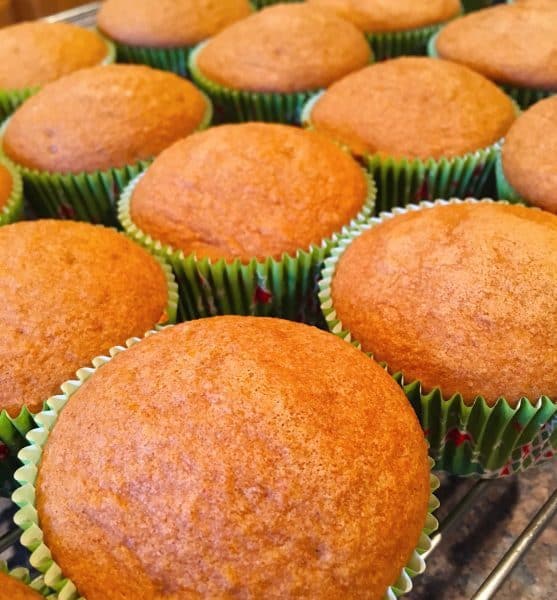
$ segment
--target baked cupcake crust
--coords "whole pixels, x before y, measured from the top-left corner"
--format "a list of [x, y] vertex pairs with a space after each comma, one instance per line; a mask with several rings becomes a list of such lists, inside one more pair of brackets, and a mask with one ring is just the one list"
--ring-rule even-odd
[[417, 419], [399, 387], [379, 366], [340, 339], [311, 327], [280, 320], [220, 316], [179, 325], [147, 339], [104, 365], [67, 403], [45, 447], [37, 481], [37, 505], [46, 542], [58, 564], [89, 600], [105, 599], [108, 588], [113, 596], [152, 599], [170, 594], [179, 597], [236, 597], [380, 598], [395, 580], [416, 546], [425, 521], [430, 490], [426, 445]]
[[371, 57], [371, 52], [363, 34], [352, 24], [337, 17], [331, 12], [307, 5], [294, 3], [271, 6], [225, 29], [210, 40], [197, 56], [197, 66], [205, 77], [219, 84], [230, 88], [260, 92], [286, 93], [319, 89], [368, 64]]
[[407, 381], [420, 380], [426, 392], [439, 385], [445, 397], [460, 393], [469, 404], [480, 394], [492, 405], [502, 395], [514, 406], [523, 395], [535, 402], [541, 395], [557, 398], [557, 346], [553, 332], [557, 316], [557, 303], [553, 291], [557, 286], [557, 217], [534, 209], [495, 203], [467, 203], [411, 211], [388, 220], [358, 237], [340, 258], [332, 283], [332, 300], [341, 323], [377, 360], [386, 362], [392, 373], [402, 371]]
[[11, 600], [44, 600], [43, 596], [36, 592], [28, 586], [7, 574], [0, 572], [0, 588], [2, 591], [2, 597]]
[[2, 58], [0, 62], [0, 89], [13, 90], [44, 85], [79, 69], [99, 65], [108, 56], [108, 47], [101, 37], [93, 32], [73, 25], [62, 23], [54, 24], [38, 21], [8, 26], [0, 29], [0, 51]]
[[3, 136], [3, 151], [18, 165], [47, 172], [66, 173], [90, 172], [122, 167], [153, 157], [177, 140], [193, 132], [202, 122], [207, 110], [207, 102], [203, 95], [189, 82], [173, 74], [137, 65], [111, 65], [81, 70], [46, 86], [17, 110], [10, 120]]
[[490, 146], [504, 136], [516, 116], [512, 102], [496, 85], [468, 68], [446, 61], [422, 57], [403, 57], [373, 65], [352, 74], [334, 84], [318, 99], [311, 112], [310, 122], [313, 127], [348, 146], [356, 155], [377, 154], [385, 156], [425, 159], [460, 156]]
[[248, 16], [253, 10], [247, 0], [161, 0], [106, 0], [99, 10], [97, 21], [100, 30], [116, 41], [127, 45], [164, 48], [173, 47], [192, 46], [217, 33], [230, 24]]
[[471, 13], [450, 23], [441, 31], [436, 40], [436, 50], [440, 57], [464, 64], [497, 82], [509, 85], [547, 89], [557, 89], [557, 4], [524, 2], [498, 6]]
[[0, 211], [5, 207], [9, 200], [13, 190], [13, 178], [11, 174], [6, 167], [0, 164]]
[[520, 195], [530, 203], [550, 212], [557, 213], [557, 98], [551, 97], [536, 104], [520, 116], [510, 129], [506, 137], [502, 152], [502, 158], [503, 170], [506, 178]]
[[359, 164], [335, 144], [319, 134], [284, 125], [257, 123], [221, 126], [196, 134], [178, 142], [159, 156], [139, 182], [131, 197], [130, 210], [132, 220], [145, 234], [186, 254], [194, 253], [199, 257], [249, 260], [268, 257], [280, 258], [285, 253], [293, 255], [300, 249], [307, 250], [311, 244], [317, 244], [349, 223], [362, 209], [368, 195], [368, 182]]
[[428, 2], [417, 2], [413, 0], [307, 0], [309, 4], [333, 10], [339, 16], [353, 23], [364, 32], [375, 32], [379, 33], [410, 30], [444, 22], [458, 15], [461, 10], [460, 0], [428, 0]]
[[0, 407], [15, 417], [24, 404], [36, 412], [48, 397], [58, 392], [60, 385], [95, 357], [135, 335], [141, 335], [165, 318], [168, 299], [168, 285], [162, 268], [147, 252], [114, 230], [75, 222], [41, 220], [33, 222], [22, 222], [0, 228], [0, 360], [2, 367], [0, 378]]

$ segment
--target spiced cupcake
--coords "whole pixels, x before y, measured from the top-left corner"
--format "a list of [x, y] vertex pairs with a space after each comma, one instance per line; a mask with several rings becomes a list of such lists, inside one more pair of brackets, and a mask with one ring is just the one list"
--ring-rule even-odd
[[158, 154], [175, 141], [209, 124], [211, 112], [210, 102], [190, 83], [175, 75], [141, 66], [125, 65], [112, 65], [81, 70], [46, 86], [17, 110], [4, 127], [1, 140], [3, 153], [17, 165], [24, 179], [26, 196], [40, 216], [77, 219], [110, 224], [115, 222], [114, 203], [121, 189]]
[[459, 0], [430, 0], [426, 2], [415, 2], [415, 0], [307, 0], [308, 4], [330, 9], [341, 17], [354, 23], [366, 35], [377, 61], [403, 55], [425, 55], [429, 39], [448, 21], [459, 15], [461, 11], [461, 4]]
[[210, 3], [203, 0], [107, 0], [101, 5], [97, 18], [97, 25], [101, 32], [115, 44], [119, 60], [123, 62], [142, 63], [160, 69], [174, 72], [183, 76], [187, 75], [187, 62], [190, 51], [197, 44], [220, 31], [227, 26], [251, 14], [252, 8], [248, 0], [222, 0]]
[[0, 65], [0, 120], [2, 121], [10, 114], [27, 98], [42, 86], [79, 69], [114, 62], [114, 47], [94, 32], [73, 25], [62, 23], [49, 23], [42, 21], [15, 24], [0, 29], [0, 50], [2, 57]]
[[24, 582], [15, 577], [1, 571], [0, 572], [0, 597], [1, 597], [7, 600], [45, 600], [45, 595], [36, 591]]
[[323, 136], [286, 125], [258, 123], [217, 126], [178, 142], [159, 156], [144, 175], [134, 180], [122, 195], [119, 212], [120, 223], [132, 238], [170, 261], [179, 281], [182, 316], [187, 319], [226, 313], [282, 316], [299, 320], [310, 320], [319, 314], [315, 293], [314, 282], [332, 236], [355, 220], [362, 220], [373, 211], [375, 187], [363, 169], [343, 150]]
[[493, 7], [467, 15], [448, 24], [431, 43], [430, 54], [466, 65], [497, 83], [524, 108], [542, 98], [552, 94], [557, 90], [557, 2], [528, 1]]
[[490, 181], [497, 153], [497, 143], [506, 133], [516, 116], [516, 110], [511, 100], [493, 83], [466, 67], [449, 62], [422, 57], [402, 57], [365, 68], [344, 78], [310, 101], [304, 110], [303, 121], [305, 125], [327, 135], [350, 148], [355, 155], [361, 156], [376, 179], [378, 190], [378, 208], [383, 210], [421, 200], [451, 196], [482, 195]]
[[190, 70], [194, 82], [212, 98], [219, 118], [226, 121], [262, 121], [297, 122], [300, 108], [311, 94], [369, 63], [371, 59], [371, 53], [363, 35], [355, 26], [330, 12], [305, 4], [279, 4], [265, 9], [227, 28], [197, 48], [190, 56]]
[[[410, 576], [425, 569], [419, 554], [429, 547], [427, 535], [436, 524], [429, 511], [435, 506], [426, 445], [415, 414], [398, 386], [383, 369], [353, 347], [318, 329], [282, 320], [244, 317], [224, 317], [191, 321], [115, 350], [118, 354], [80, 383], [51, 401], [53, 420], [40, 442], [20, 454], [35, 463], [18, 471], [18, 480], [26, 483], [13, 496], [22, 509], [14, 520], [41, 537], [41, 547], [56, 562], [39, 561], [38, 569], [50, 568], [52, 584], [64, 594], [73, 588], [89, 600], [112, 598], [160, 599], [162, 590], [171, 590], [174, 597], [382, 598], [405, 593], [411, 588]], [[33, 469], [37, 480], [27, 480]]]
[[23, 215], [24, 206], [23, 193], [23, 187], [20, 174], [11, 162], [4, 158], [0, 157], [0, 226], [14, 222], [20, 219]]
[[355, 228], [338, 243], [323, 272], [321, 299], [328, 324], [335, 333], [360, 344], [362, 349], [386, 364], [390, 372], [397, 375], [420, 418], [438, 467], [458, 475], [478, 474], [487, 478], [507, 475], [552, 457], [557, 447], [557, 347], [553, 333], [557, 312], [554, 290], [557, 285], [557, 216], [524, 206], [473, 200], [429, 203], [385, 213], [365, 226]]

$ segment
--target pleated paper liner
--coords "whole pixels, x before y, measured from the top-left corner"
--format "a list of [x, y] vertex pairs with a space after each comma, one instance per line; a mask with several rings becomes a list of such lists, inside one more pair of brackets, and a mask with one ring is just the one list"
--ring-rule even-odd
[[[493, 196], [495, 191], [494, 170], [500, 143], [485, 148], [459, 157], [421, 160], [417, 159], [399, 159], [368, 154], [361, 159], [375, 180], [377, 188], [376, 214], [396, 208], [442, 197], [481, 197], [485, 195]], [[305, 106], [302, 113], [302, 125], [312, 130], [311, 113], [313, 108], [323, 92], [312, 98]]]
[[[59, 415], [70, 398], [96, 371], [118, 354], [141, 342], [141, 338], [132, 338], [126, 342], [126, 347], [120, 346], [110, 349], [110, 357], [104, 356], [94, 358], [93, 366], [77, 370], [77, 379], [65, 382], [61, 387], [63, 393], [47, 400], [45, 410], [35, 417], [39, 427], [29, 432], [27, 437], [30, 445], [21, 450], [19, 457], [24, 466], [17, 471], [15, 476], [21, 487], [14, 492], [12, 499], [20, 508], [13, 520], [23, 531], [20, 542], [31, 552], [30, 564], [44, 575], [44, 580], [47, 585], [58, 592], [60, 600], [75, 600], [80, 597], [76, 587], [72, 581], [64, 577], [61, 569], [54, 560], [48, 547], [45, 543], [35, 503], [35, 483], [42, 453], [50, 432], [55, 425]], [[385, 598], [392, 600], [409, 592], [412, 588], [412, 578], [425, 571], [425, 563], [423, 556], [431, 547], [430, 534], [437, 529], [437, 521], [432, 514], [440, 505], [434, 493], [439, 486], [437, 478], [432, 474], [430, 478], [431, 493], [426, 520], [417, 546], [397, 581], [385, 592]], [[145, 335], [157, 335], [154, 330]]]
[[[148, 167], [152, 160], [143, 160], [132, 165], [100, 171], [74, 174], [70, 173], [65, 174], [34, 170], [20, 165], [15, 165], [23, 179], [25, 196], [39, 218], [69, 219], [117, 227], [116, 203], [120, 194], [127, 184]], [[207, 112], [198, 130], [207, 128], [210, 124], [212, 116], [212, 106], [207, 98]], [[0, 129], [0, 143], [6, 128], [9, 120], [6, 120]], [[1, 147], [0, 155], [4, 155]]]
[[193, 48], [188, 46], [171, 48], [162, 48], [133, 46], [114, 41], [119, 62], [128, 63], [143, 64], [158, 69], [175, 73], [186, 78], [189, 74], [188, 65], [189, 54]]
[[497, 197], [508, 201], [512, 203], [520, 203], [529, 204], [526, 200], [525, 201], [509, 182], [504, 173], [501, 153], [500, 152], [497, 158], [495, 170], [496, 174], [497, 192]]
[[11, 570], [7, 566], [6, 562], [2, 560], [0, 563], [0, 571], [29, 586], [34, 591], [42, 595], [48, 600], [56, 600], [56, 595], [44, 582], [44, 577], [41, 575], [32, 579], [29, 570], [23, 567], [17, 567]]
[[[268, 258], [261, 260], [253, 259], [245, 264], [238, 259], [228, 263], [223, 259], [216, 261], [185, 254], [152, 238], [133, 223], [130, 211], [130, 204], [133, 192], [141, 177], [139, 175], [122, 193], [118, 208], [119, 222], [128, 236], [154, 254], [161, 256], [171, 265], [178, 282], [180, 299], [178, 321], [228, 314], [280, 317], [322, 326], [322, 321], [317, 295], [317, 282], [322, 263], [332, 243], [332, 238], [328, 238], [306, 250], [299, 249], [295, 255], [284, 254], [281, 259]], [[368, 193], [361, 210], [351, 224], [363, 222], [373, 214], [376, 194], [374, 183], [366, 173], [368, 184]]]
[[22, 178], [12, 162], [4, 158], [0, 157], [0, 166], [5, 167], [11, 176], [12, 180], [12, 189], [6, 204], [0, 208], [0, 226], [15, 222], [22, 218], [24, 209], [23, 188]]
[[462, 0], [462, 4], [464, 12], [466, 13], [482, 9], [490, 6], [494, 4], [494, 0]]
[[258, 10], [274, 4], [283, 3], [299, 2], [301, 0], [251, 0], [251, 4]]
[[[520, 109], [525, 110], [540, 100], [553, 95], [557, 90], [552, 90], [536, 88], [532, 88], [520, 86], [516, 86], [494, 82], [517, 104]], [[436, 48], [436, 42], [438, 33], [429, 40], [428, 47], [428, 55], [433, 58], [439, 58]]]
[[380, 61], [405, 55], [425, 55], [427, 52], [427, 46], [430, 39], [433, 36], [439, 31], [443, 24], [438, 24], [405, 31], [376, 33], [366, 32], [365, 35], [372, 50], [376, 61]]
[[[533, 401], [523, 397], [513, 408], [505, 398], [500, 398], [495, 405], [490, 407], [482, 397], [478, 396], [472, 405], [467, 405], [459, 394], [446, 398], [438, 387], [430, 392], [423, 391], [419, 381], [406, 382], [401, 373], [394, 373], [393, 377], [399, 382], [417, 414], [430, 446], [430, 454], [436, 463], [436, 468], [460, 476], [476, 475], [485, 478], [496, 478], [516, 473], [553, 457], [557, 451], [557, 403], [544, 396]], [[451, 199], [408, 206], [406, 209], [396, 208], [390, 213], [384, 213], [366, 223], [355, 226], [337, 240], [330, 257], [326, 260], [319, 285], [321, 306], [329, 331], [360, 348], [360, 345], [343, 326], [336, 313], [331, 294], [331, 284], [339, 259], [351, 243], [364, 232], [384, 221], [411, 210], [420, 210], [438, 205], [466, 202], [480, 202], [473, 199], [459, 200]], [[485, 199], [481, 202], [493, 201]]]

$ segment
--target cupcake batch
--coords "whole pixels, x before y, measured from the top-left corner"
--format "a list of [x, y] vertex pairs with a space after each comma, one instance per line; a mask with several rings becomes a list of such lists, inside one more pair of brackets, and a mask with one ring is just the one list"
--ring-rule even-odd
[[413, 578], [423, 573], [436, 522], [438, 470], [462, 477], [498, 478], [516, 474], [555, 457], [557, 445], [557, 95], [557, 1], [521, 0], [504, 4], [480, 0], [312, 0], [280, 3], [267, 0], [104, 0], [92, 31], [66, 24], [30, 22], [0, 28], [0, 495], [13, 499], [27, 561], [0, 565], [0, 597], [12, 600], [149, 600], [199, 598], [395, 598], [411, 592]]

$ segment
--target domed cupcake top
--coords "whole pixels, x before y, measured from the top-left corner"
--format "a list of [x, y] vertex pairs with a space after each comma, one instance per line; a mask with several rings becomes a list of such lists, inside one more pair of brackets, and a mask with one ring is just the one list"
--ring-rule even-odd
[[440, 57], [464, 64], [497, 82], [519, 86], [557, 89], [557, 3], [523, 2], [521, 3], [499, 6], [475, 12], [458, 19], [447, 25], [440, 33], [436, 41], [436, 50]]
[[520, 116], [510, 129], [506, 137], [502, 152], [502, 160], [505, 177], [524, 199], [540, 208], [557, 213], [557, 97], [551, 97], [534, 105]]
[[385, 361], [392, 372], [402, 371], [407, 381], [420, 380], [426, 392], [439, 385], [446, 398], [458, 392], [470, 403], [480, 394], [492, 405], [502, 395], [514, 406], [523, 395], [535, 402], [542, 394], [557, 398], [557, 344], [553, 333], [557, 315], [557, 217], [535, 209], [494, 203], [467, 203], [416, 210], [393, 217], [359, 236], [340, 258], [332, 282], [332, 298], [339, 320], [378, 361]]
[[401, 31], [419, 28], [447, 21], [459, 14], [461, 7], [459, 0], [429, 0], [425, 2], [417, 2], [413, 0], [307, 0], [309, 4], [331, 9], [339, 16], [352, 22], [364, 32], [384, 32]]
[[0, 211], [4, 208], [8, 201], [13, 190], [13, 178], [11, 174], [5, 166], [0, 163]]
[[142, 335], [160, 321], [165, 321], [168, 298], [168, 286], [162, 267], [143, 249], [113, 230], [82, 223], [43, 220], [32, 222], [22, 222], [0, 228], [0, 361], [3, 367], [0, 382], [0, 409], [7, 409], [12, 416], [17, 415], [24, 404], [37, 411], [49, 396], [58, 392], [60, 384], [97, 356], [134, 335]]
[[368, 193], [368, 182], [360, 166], [335, 144], [319, 134], [284, 125], [257, 123], [220, 126], [198, 133], [178, 142], [159, 156], [143, 177], [133, 192], [130, 203], [132, 220], [144, 233], [187, 254], [194, 253], [201, 257], [249, 260], [253, 258], [281, 257], [283, 253], [295, 254], [298, 249], [307, 250], [311, 244], [317, 244], [349, 223], [363, 207]]
[[152, 47], [170, 47], [191, 46], [213, 35], [232, 23], [251, 14], [252, 9], [248, 0], [106, 0], [101, 6], [98, 15], [98, 27], [105, 33], [118, 42], [130, 45]]
[[422, 57], [404, 57], [373, 65], [352, 74], [331, 86], [317, 101], [311, 112], [310, 121], [314, 128], [349, 146], [355, 154], [378, 154], [387, 156], [426, 159], [459, 156], [488, 146], [498, 141], [506, 132], [515, 118], [515, 110], [511, 101], [499, 88], [485, 78], [465, 67], [450, 62]]
[[363, 34], [352, 24], [337, 17], [331, 12], [304, 4], [280, 4], [265, 9], [225, 29], [210, 40], [197, 56], [197, 66], [204, 76], [221, 85], [231, 88], [261, 92], [295, 92], [322, 88], [369, 63], [371, 52]]
[[189, 322], [148, 338], [101, 367], [68, 401], [45, 446], [37, 482], [37, 506], [46, 542], [64, 572], [88, 600], [104, 600], [108, 589], [114, 597], [154, 599], [167, 589], [176, 597], [283, 597], [334, 598], [381, 597], [396, 580], [416, 545], [426, 518], [429, 493], [429, 474], [426, 445], [414, 412], [396, 383], [376, 364], [345, 342], [317, 329], [286, 321], [240, 317], [220, 317]]
[[2, 591], [2, 597], [11, 600], [44, 600], [44, 596], [41, 595], [28, 586], [7, 574], [0, 572], [0, 588]]
[[15, 162], [28, 168], [51, 172], [75, 173], [109, 169], [134, 164], [140, 160], [152, 158], [175, 141], [193, 132], [202, 122], [208, 109], [206, 98], [190, 83], [174, 74], [136, 65], [110, 65], [81, 70], [46, 86], [17, 110], [11, 118], [3, 136], [3, 151]]
[[102, 38], [93, 32], [76, 26], [62, 23], [53, 24], [37, 21], [17, 24], [0, 29], [0, 53], [2, 57], [0, 64], [0, 89], [13, 90], [44, 85], [76, 70], [97, 65], [107, 58], [108, 48]]

